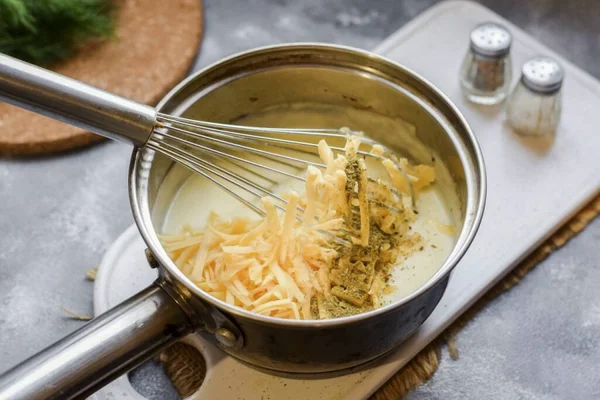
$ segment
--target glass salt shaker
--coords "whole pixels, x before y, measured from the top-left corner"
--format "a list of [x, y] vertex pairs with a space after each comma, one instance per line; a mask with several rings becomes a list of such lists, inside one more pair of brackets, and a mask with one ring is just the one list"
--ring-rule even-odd
[[462, 90], [467, 99], [475, 103], [489, 105], [497, 104], [503, 101], [509, 92], [512, 75], [512, 69], [510, 53], [512, 38], [508, 30], [501, 25], [489, 22], [477, 25], [471, 32], [469, 49], [463, 61], [460, 72], [460, 81]]
[[522, 75], [520, 81], [513, 90], [509, 98], [507, 108], [507, 122], [518, 134], [530, 136], [542, 136], [554, 134], [560, 120], [562, 106], [561, 95], [561, 89], [564, 77], [564, 71], [560, 64], [552, 58], [538, 56], [527, 61], [522, 68]]

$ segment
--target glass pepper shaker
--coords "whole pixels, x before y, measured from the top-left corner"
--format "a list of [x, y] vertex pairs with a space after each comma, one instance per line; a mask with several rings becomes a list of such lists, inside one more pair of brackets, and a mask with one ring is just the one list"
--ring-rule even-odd
[[522, 75], [520, 80], [513, 90], [509, 98], [507, 108], [507, 122], [518, 134], [530, 136], [541, 136], [554, 134], [560, 120], [562, 106], [560, 90], [564, 79], [564, 70], [558, 62], [549, 57], [538, 56], [527, 61], [522, 68]]
[[510, 53], [512, 38], [508, 30], [498, 23], [487, 22], [476, 26], [471, 32], [469, 49], [463, 61], [460, 72], [460, 81], [462, 90], [467, 99], [475, 103], [489, 105], [497, 104], [503, 101], [509, 92], [512, 75], [512, 69]]

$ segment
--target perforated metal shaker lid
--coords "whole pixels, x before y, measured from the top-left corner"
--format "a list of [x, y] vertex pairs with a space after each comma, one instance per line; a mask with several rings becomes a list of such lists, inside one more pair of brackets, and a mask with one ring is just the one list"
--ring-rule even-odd
[[499, 24], [491, 22], [486, 22], [476, 26], [471, 32], [470, 37], [470, 49], [477, 54], [492, 57], [500, 57], [509, 53], [512, 40], [512, 38], [508, 30], [503, 26]]
[[555, 60], [549, 57], [542, 56], [538, 56], [526, 61], [522, 68], [522, 75], [521, 80], [524, 86], [528, 87], [530, 90], [541, 93], [552, 93], [560, 90], [564, 77], [564, 71], [560, 64]]

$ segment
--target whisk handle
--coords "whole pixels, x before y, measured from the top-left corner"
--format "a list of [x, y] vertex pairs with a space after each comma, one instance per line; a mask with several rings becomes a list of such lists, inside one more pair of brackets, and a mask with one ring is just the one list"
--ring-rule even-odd
[[144, 145], [151, 134], [156, 123], [156, 109], [88, 85], [81, 82], [18, 60], [0, 53], [0, 100], [31, 111], [71, 124], [100, 135], [140, 147]]

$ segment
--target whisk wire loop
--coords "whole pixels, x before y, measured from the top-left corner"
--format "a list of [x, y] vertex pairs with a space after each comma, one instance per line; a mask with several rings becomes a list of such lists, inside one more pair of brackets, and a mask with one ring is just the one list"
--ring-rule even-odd
[[[275, 200], [274, 207], [283, 212], [288, 203], [285, 199], [275, 193], [276, 187], [281, 181], [281, 176], [304, 182], [303, 172], [309, 165], [323, 170], [327, 166], [320, 160], [318, 142], [322, 139], [335, 143], [329, 146], [333, 152], [344, 153], [345, 149], [335, 144], [347, 140], [348, 134], [360, 137], [361, 145], [374, 147], [378, 142], [363, 136], [358, 132], [345, 129], [314, 129], [280, 128], [234, 125], [176, 117], [159, 113], [155, 129], [145, 147], [160, 153], [192, 170], [220, 187], [254, 212], [261, 216], [267, 215], [259, 206], [261, 197], [269, 197]], [[396, 169], [406, 178], [414, 206], [415, 194], [409, 175], [398, 165], [395, 156], [382, 146], [387, 157], [359, 149], [356, 153], [364, 158], [372, 158], [377, 160], [394, 159]], [[393, 212], [402, 212], [398, 208], [369, 198], [369, 204], [378, 207], [384, 207]], [[296, 218], [301, 221], [305, 210], [298, 205]], [[402, 195], [395, 189], [388, 186], [389, 190], [398, 198]], [[379, 180], [369, 177], [369, 181], [381, 184]], [[346, 240], [335, 237], [340, 243], [347, 244]]]

